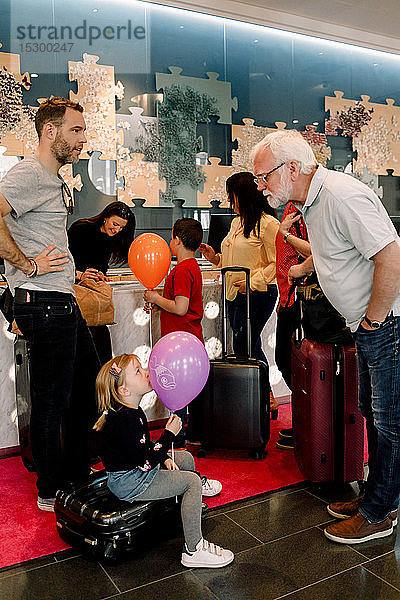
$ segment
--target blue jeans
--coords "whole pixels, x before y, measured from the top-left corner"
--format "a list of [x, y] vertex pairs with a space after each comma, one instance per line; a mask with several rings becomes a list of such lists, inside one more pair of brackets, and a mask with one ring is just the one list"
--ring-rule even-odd
[[400, 317], [392, 317], [377, 331], [367, 331], [360, 326], [355, 335], [358, 358], [359, 378], [359, 408], [366, 420], [369, 456], [369, 472], [366, 484], [366, 493], [359, 511], [370, 522], [380, 522], [393, 510], [398, 509], [400, 489], [400, 359], [399, 355], [400, 345]]
[[156, 465], [153, 469], [145, 472], [136, 467], [130, 470], [107, 472], [108, 478], [108, 487], [112, 493], [120, 499], [129, 502], [133, 502], [136, 496], [147, 490], [160, 469], [160, 465]]
[[[38, 495], [45, 498], [54, 497], [55, 493], [65, 482], [86, 479], [88, 474], [88, 433], [96, 413], [95, 400], [95, 379], [100, 366], [89, 330], [72, 295], [56, 292], [29, 291], [29, 302], [22, 298], [24, 290], [18, 290], [14, 303], [14, 317], [21, 332], [28, 341], [32, 406], [30, 428], [31, 448], [37, 474]], [[63, 430], [63, 453], [61, 446], [61, 426]]]
[[[262, 292], [255, 290], [250, 293], [250, 313], [251, 335], [251, 357], [264, 361], [268, 365], [267, 359], [262, 349], [261, 342], [261, 334], [264, 327], [271, 315], [276, 303], [278, 293], [276, 284], [269, 284], [267, 292]], [[233, 333], [233, 349], [236, 356], [246, 356], [246, 298], [245, 294], [238, 293], [235, 299], [227, 302], [228, 308], [228, 316]]]

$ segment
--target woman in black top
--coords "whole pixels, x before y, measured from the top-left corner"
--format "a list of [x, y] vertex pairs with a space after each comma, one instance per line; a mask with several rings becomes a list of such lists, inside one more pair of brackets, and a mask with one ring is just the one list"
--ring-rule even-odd
[[[90, 218], [78, 220], [72, 224], [68, 231], [69, 247], [74, 258], [76, 271], [76, 281], [82, 281], [89, 278], [97, 281], [106, 279], [106, 272], [109, 265], [120, 266], [127, 262], [127, 254], [134, 237], [135, 227], [135, 216], [125, 203], [117, 201], [106, 206], [101, 213]], [[102, 364], [111, 358], [112, 354], [110, 335], [107, 326], [90, 327], [91, 332]]]

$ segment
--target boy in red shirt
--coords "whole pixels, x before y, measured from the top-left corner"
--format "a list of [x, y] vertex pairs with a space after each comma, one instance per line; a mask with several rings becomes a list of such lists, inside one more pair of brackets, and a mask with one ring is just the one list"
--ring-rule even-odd
[[176, 331], [186, 331], [196, 336], [204, 345], [201, 322], [203, 316], [202, 279], [200, 268], [194, 255], [202, 241], [203, 231], [199, 221], [189, 218], [183, 218], [176, 221], [172, 230], [170, 246], [172, 254], [177, 257], [177, 264], [171, 271], [165, 280], [163, 296], [155, 291], [145, 291], [144, 296], [145, 301], [155, 304], [161, 308], [160, 318], [161, 326], [161, 336]]
[[[204, 344], [201, 322], [203, 315], [202, 282], [202, 275], [197, 261], [194, 257], [196, 251], [202, 242], [203, 232], [200, 222], [191, 218], [183, 218], [177, 220], [173, 226], [170, 245], [171, 251], [177, 258], [177, 264], [166, 278], [162, 297], [158, 292], [152, 290], [144, 292], [144, 301], [157, 305], [160, 309], [161, 336], [176, 331], [185, 331], [194, 335]], [[185, 433], [185, 428], [187, 421], [187, 407], [175, 412], [182, 419], [182, 429], [175, 439], [175, 449], [184, 448], [186, 444]], [[203, 475], [203, 495], [214, 495], [223, 489], [219, 481], [205, 479]]]

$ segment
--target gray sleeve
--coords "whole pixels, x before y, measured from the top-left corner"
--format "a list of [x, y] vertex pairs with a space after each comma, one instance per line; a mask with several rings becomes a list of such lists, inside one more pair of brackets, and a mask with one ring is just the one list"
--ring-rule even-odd
[[339, 203], [337, 217], [338, 221], [337, 224], [343, 236], [355, 246], [360, 253], [368, 260], [393, 241], [398, 241], [398, 236], [384, 208], [376, 205], [374, 201], [366, 196], [353, 196], [348, 203]]
[[44, 201], [40, 198], [38, 175], [34, 168], [29, 165], [25, 165], [23, 160], [10, 170], [0, 182], [0, 192], [5, 198], [12, 208], [11, 215], [14, 217], [20, 217], [25, 213], [37, 208]]

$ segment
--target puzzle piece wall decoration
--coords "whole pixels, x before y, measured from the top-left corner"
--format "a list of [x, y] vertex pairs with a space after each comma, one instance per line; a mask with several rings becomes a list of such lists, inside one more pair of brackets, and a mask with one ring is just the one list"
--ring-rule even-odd
[[232, 124], [232, 110], [238, 111], [238, 101], [236, 97], [232, 98], [231, 83], [219, 80], [219, 73], [213, 72], [206, 72], [207, 78], [199, 78], [182, 75], [182, 68], [175, 66], [169, 66], [170, 74], [160, 73], [156, 73], [156, 90], [168, 88], [175, 84], [192, 88], [198, 92], [207, 94], [216, 100], [217, 113], [219, 116], [218, 123], [223, 124]]
[[116, 160], [117, 143], [122, 143], [124, 139], [117, 135], [116, 126], [115, 97], [122, 100], [124, 93], [124, 88], [120, 81], [115, 85], [114, 67], [97, 64], [100, 57], [84, 53], [82, 62], [68, 61], [69, 77], [70, 81], [77, 80], [78, 86], [78, 93], [70, 92], [70, 99], [81, 103], [85, 110], [86, 131], [87, 143], [80, 158], [89, 158], [88, 151], [101, 151], [101, 160]]
[[199, 92], [189, 87], [176, 84], [169, 87], [164, 88], [164, 98], [158, 109], [159, 161], [160, 175], [166, 179], [166, 192], [162, 199], [165, 206], [176, 198], [184, 198], [188, 206], [196, 205], [196, 193], [204, 181], [204, 174], [201, 169], [196, 163], [196, 157], [201, 145], [197, 135], [197, 122], [209, 122], [209, 115], [215, 114], [215, 99], [208, 94]]
[[235, 172], [234, 167], [221, 165], [220, 166], [221, 158], [217, 157], [211, 157], [208, 159], [211, 165], [205, 165], [201, 167], [205, 175], [205, 179], [203, 191], [197, 193], [197, 205], [203, 207], [210, 207], [211, 201], [216, 200], [221, 202], [220, 207], [223, 208], [228, 207], [228, 204], [226, 192], [226, 179]]
[[[29, 89], [31, 85], [30, 76], [28, 72], [21, 74], [20, 69], [20, 55], [12, 53], [0, 52], [0, 68], [9, 72], [13, 74], [16, 80], [27, 89]], [[2, 44], [0, 44], [1, 49]]]
[[117, 177], [124, 177], [125, 185], [125, 190], [117, 190], [118, 199], [131, 204], [134, 197], [146, 198], [146, 206], [159, 206], [160, 200], [160, 191], [165, 193], [165, 179], [161, 183], [158, 177], [159, 173], [158, 159], [159, 155], [158, 118], [143, 116], [143, 107], [130, 107], [130, 115], [117, 114], [117, 131], [121, 131], [123, 138], [123, 144], [117, 146]]
[[[276, 128], [262, 127], [254, 125], [254, 120], [246, 117], [243, 121], [244, 125], [232, 125], [232, 140], [237, 140], [238, 146], [237, 150], [232, 150], [232, 166], [236, 172], [243, 171], [248, 171], [252, 172], [253, 168], [251, 157], [252, 148], [268, 134], [278, 130], [279, 131], [286, 130], [286, 122], [275, 122]], [[299, 132], [311, 146], [315, 154], [318, 161], [326, 167], [327, 160], [331, 157], [331, 150], [327, 143], [326, 135], [321, 133], [316, 133], [316, 126], [311, 125], [307, 125], [304, 131]]]
[[379, 198], [383, 199], [383, 187], [379, 185], [379, 180], [378, 176], [370, 172], [369, 168], [364, 167], [360, 173], [351, 173], [352, 176], [361, 181], [371, 188]]
[[305, 140], [309, 143], [312, 148], [318, 162], [326, 167], [328, 159], [332, 158], [331, 157], [331, 149], [327, 143], [327, 138], [325, 134], [316, 132], [317, 126], [311, 125], [305, 125], [305, 131], [299, 131]]
[[34, 117], [36, 108], [23, 104], [23, 97], [22, 88], [29, 89], [31, 85], [29, 73], [20, 74], [20, 58], [19, 54], [0, 52], [0, 144], [6, 147], [5, 156], [25, 156], [32, 153], [36, 149], [37, 141], [37, 136], [34, 127]]
[[[341, 130], [341, 136], [356, 137], [361, 133], [361, 128], [369, 122], [372, 118], [373, 108], [367, 109], [361, 101], [354, 101], [354, 103], [348, 106], [344, 104], [343, 108], [338, 110], [333, 108], [334, 103], [328, 102], [326, 97], [325, 107], [330, 106], [331, 115], [329, 119], [325, 119], [325, 133], [328, 135], [338, 135], [338, 130]], [[344, 92], [334, 91], [337, 98], [342, 99], [343, 93]]]
[[72, 164], [65, 164], [59, 171], [59, 173], [66, 183], [71, 191], [73, 202], [74, 204], [74, 190], [80, 191], [83, 186], [80, 173], [74, 177], [73, 172]]
[[253, 168], [252, 161], [250, 156], [253, 146], [263, 139], [270, 131], [267, 127], [254, 126], [254, 119], [248, 118], [242, 118], [244, 125], [232, 125], [232, 141], [237, 140], [237, 150], [233, 149], [232, 152], [232, 166], [235, 172], [248, 171], [252, 172]]
[[[394, 175], [400, 175], [400, 106], [394, 106], [394, 99], [386, 98], [386, 104], [370, 102], [370, 96], [361, 94], [361, 100], [351, 100], [343, 98], [344, 93], [340, 91], [334, 91], [335, 97], [325, 97], [325, 110], [330, 112], [330, 117], [327, 121], [326, 132], [330, 134], [332, 129], [341, 121], [340, 115], [344, 112], [352, 117], [353, 121], [343, 133], [353, 133], [352, 141], [353, 150], [357, 151], [357, 158], [353, 162], [353, 171], [358, 174], [365, 168], [369, 169], [373, 174], [385, 176], [387, 169], [393, 169]], [[354, 127], [354, 122], [359, 118], [358, 129]]]
[[124, 177], [124, 190], [117, 189], [117, 199], [131, 206], [133, 198], [146, 198], [145, 207], [158, 207], [160, 203], [160, 192], [165, 192], [165, 180], [160, 181], [158, 175], [158, 164], [143, 160], [143, 154], [134, 153], [130, 153], [127, 160], [117, 159], [117, 178]]
[[[144, 109], [140, 107], [129, 107], [130, 115], [117, 114], [116, 121], [117, 132], [122, 132], [121, 146], [131, 152], [144, 154], [146, 160], [153, 162], [158, 162], [159, 148], [158, 125], [158, 119], [154, 117], [143, 116], [142, 114]], [[126, 150], [119, 150], [118, 155], [122, 152], [126, 153]]]

